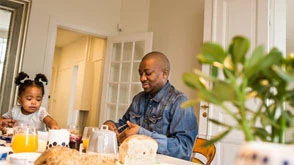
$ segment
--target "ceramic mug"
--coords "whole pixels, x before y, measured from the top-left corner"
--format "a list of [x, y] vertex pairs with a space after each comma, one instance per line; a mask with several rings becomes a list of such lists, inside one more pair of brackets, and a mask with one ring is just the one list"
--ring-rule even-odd
[[48, 138], [47, 142], [46, 149], [56, 146], [60, 146], [69, 147], [70, 134], [68, 130], [64, 129], [53, 129], [49, 130], [48, 134]]

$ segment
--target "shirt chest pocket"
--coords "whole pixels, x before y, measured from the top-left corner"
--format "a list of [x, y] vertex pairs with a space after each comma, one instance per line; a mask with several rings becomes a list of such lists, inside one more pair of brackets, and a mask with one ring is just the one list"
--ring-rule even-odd
[[154, 115], [151, 115], [149, 118], [150, 123], [155, 124], [160, 120], [162, 119], [162, 115], [158, 116]]
[[147, 129], [155, 131], [159, 133], [162, 133], [162, 115], [156, 116], [157, 115], [152, 115], [147, 118], [149, 119], [145, 119], [146, 127]]
[[136, 123], [136, 124], [140, 123], [140, 118], [142, 117], [141, 113], [133, 112], [135, 111], [130, 111], [129, 115], [130, 113], [130, 120], [132, 123]]

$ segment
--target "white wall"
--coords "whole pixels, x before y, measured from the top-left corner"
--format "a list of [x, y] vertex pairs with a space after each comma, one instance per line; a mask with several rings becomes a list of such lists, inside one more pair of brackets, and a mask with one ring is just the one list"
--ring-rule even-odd
[[294, 53], [294, 22], [292, 17], [293, 11], [291, 7], [293, 7], [294, 5], [294, 1], [292, 0], [287, 0], [286, 3], [287, 3], [286, 18], [286, 52], [287, 54], [292, 53]]
[[[175, 0], [85, 0], [81, 1], [77, 0], [32, 0], [32, 6], [25, 49], [25, 53], [23, 63], [23, 70], [32, 76], [38, 72], [43, 72], [50, 78], [56, 33], [54, 29], [58, 26], [65, 26], [72, 29], [104, 37], [108, 36], [121, 35], [150, 31], [154, 32], [153, 46], [154, 50], [161, 51], [169, 57], [171, 64], [171, 71], [170, 80], [178, 89], [186, 93], [191, 98], [196, 96], [194, 91], [192, 91], [183, 84], [181, 77], [184, 72], [190, 71], [196, 67], [200, 67], [196, 62], [196, 56], [200, 50], [200, 45], [202, 44], [203, 28], [204, 0], [187, 0], [183, 1]], [[122, 32], [117, 32], [117, 25], [119, 22], [122, 26]], [[43, 105], [47, 105], [45, 96]], [[47, 92], [51, 84], [50, 83], [46, 90]]]
[[156, 50], [161, 51], [169, 57], [171, 65], [171, 73], [170, 77], [171, 83], [179, 89], [186, 93], [189, 97], [194, 98], [196, 97], [195, 93], [186, 87], [183, 82], [181, 77], [184, 72], [192, 71], [192, 69], [196, 67], [200, 68], [196, 61], [196, 56], [200, 51], [200, 47], [202, 43], [203, 37], [203, 29], [204, 7], [204, 0], [187, 0], [183, 1], [175, 0], [151, 0], [150, 7], [149, 26], [148, 30], [154, 32], [154, 36], [153, 49]]
[[105, 36], [110, 35], [116, 35], [117, 33], [116, 26], [120, 18], [120, 14], [121, 0], [82, 0], [84, 1], [76, 0], [32, 0], [32, 5], [27, 36], [23, 65], [23, 70], [31, 74], [35, 74], [37, 71], [42, 72], [45, 61], [44, 62], [45, 55], [50, 56], [47, 51], [53, 38], [55, 40], [56, 36], [52, 36], [48, 35], [50, 25], [55, 24], [66, 26], [70, 26], [70, 28], [77, 28], [74, 30], [78, 30], [97, 35]]
[[153, 50], [161, 51], [169, 57], [171, 64], [171, 71], [170, 80], [172, 84], [185, 93], [191, 98], [195, 98], [196, 96], [195, 92], [185, 86], [181, 77], [183, 73], [191, 71], [195, 67], [199, 68], [201, 67], [196, 61], [196, 56], [200, 51], [200, 46], [202, 45], [203, 37], [204, 0], [187, 0], [183, 1], [175, 0], [150, 0], [149, 4], [147, 0], [122, 0], [122, 10], [120, 23], [122, 26], [122, 32], [119, 33], [123, 35], [135, 32], [143, 32], [148, 31], [154, 33], [153, 44]]
[[[41, 72], [47, 75], [48, 79], [50, 79], [53, 55], [56, 36], [56, 26], [63, 26], [74, 29], [74, 30], [89, 33], [98, 36], [102, 36], [117, 35], [117, 31], [116, 26], [119, 22], [120, 16], [121, 0], [82, 0], [84, 1], [76, 0], [32, 0], [32, 5], [25, 48], [23, 63], [23, 71], [28, 73], [32, 78], [37, 72]], [[50, 81], [46, 89], [43, 105], [47, 107], [47, 94], [49, 93]]]
[[149, 6], [150, 0], [122, 0], [122, 4], [120, 20], [120, 24], [122, 28], [122, 30], [119, 35], [124, 35], [133, 33], [137, 33], [146, 32], [148, 29], [149, 8]]

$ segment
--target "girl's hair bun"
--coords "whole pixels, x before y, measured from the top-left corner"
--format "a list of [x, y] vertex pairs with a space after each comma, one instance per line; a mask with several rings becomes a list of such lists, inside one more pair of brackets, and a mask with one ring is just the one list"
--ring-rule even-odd
[[21, 71], [15, 79], [15, 83], [16, 85], [20, 85], [24, 83], [25, 80], [29, 78], [29, 77], [26, 73], [22, 72]]
[[35, 78], [34, 81], [36, 82], [40, 82], [46, 85], [48, 84], [48, 82], [47, 78], [44, 74], [38, 73]]

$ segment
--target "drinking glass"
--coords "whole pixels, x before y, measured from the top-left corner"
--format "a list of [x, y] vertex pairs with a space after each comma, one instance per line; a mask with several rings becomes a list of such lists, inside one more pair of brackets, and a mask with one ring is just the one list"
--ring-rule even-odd
[[80, 149], [80, 145], [82, 142], [82, 136], [80, 135], [79, 126], [74, 124], [71, 124], [67, 126], [67, 130], [70, 132], [70, 136], [69, 147], [73, 149], [79, 150]]
[[80, 134], [79, 127], [78, 125], [73, 124], [69, 124], [68, 126], [67, 124], [67, 130], [71, 133], [69, 134], [79, 135]]
[[83, 149], [86, 150], [88, 146], [90, 137], [94, 131], [99, 130], [99, 128], [97, 127], [85, 127], [83, 131], [82, 142], [83, 140]]
[[37, 129], [34, 127], [25, 124], [21, 124], [14, 127], [14, 134], [12, 140], [11, 146], [14, 153], [25, 152], [36, 152], [38, 148], [38, 140]]

